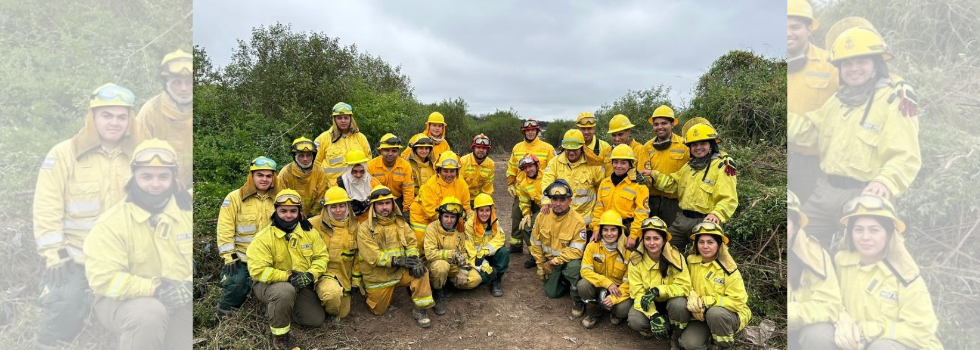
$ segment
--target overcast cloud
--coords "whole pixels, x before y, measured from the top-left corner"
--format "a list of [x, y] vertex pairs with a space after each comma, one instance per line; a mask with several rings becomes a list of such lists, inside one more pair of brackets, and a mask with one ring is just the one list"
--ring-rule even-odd
[[194, 43], [205, 48], [215, 65], [226, 66], [238, 39], [249, 39], [252, 28], [280, 22], [291, 25], [294, 31], [321, 32], [340, 39], [342, 45], [356, 44], [359, 51], [382, 57], [389, 64], [402, 66], [402, 71], [410, 77], [418, 100], [428, 103], [461, 96], [475, 115], [513, 108], [523, 116], [545, 120], [572, 119], [583, 110], [593, 111], [630, 91], [662, 85], [672, 88], [671, 100], [676, 105], [687, 105], [694, 83], [716, 58], [733, 49], [751, 50], [769, 57], [785, 57], [786, 43], [783, 29], [786, 7], [782, 1], [467, 1], [263, 1], [197, 0], [194, 5]]

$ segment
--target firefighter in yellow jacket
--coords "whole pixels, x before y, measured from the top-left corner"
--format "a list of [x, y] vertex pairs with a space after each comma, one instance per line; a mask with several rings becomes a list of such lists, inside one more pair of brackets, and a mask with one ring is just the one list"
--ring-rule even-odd
[[81, 330], [91, 302], [84, 271], [85, 255], [82, 250], [83, 242], [99, 216], [105, 211], [125, 197], [124, 186], [131, 177], [129, 159], [136, 144], [134, 136], [135, 122], [131, 119], [135, 114], [134, 102], [135, 96], [129, 89], [113, 84], [104, 84], [92, 93], [82, 129], [73, 137], [54, 146], [47, 154], [41, 164], [34, 193], [33, 210], [34, 235], [38, 253], [43, 257], [46, 269], [41, 281], [40, 320], [34, 343], [40, 348], [53, 348], [59, 343], [70, 343]]
[[678, 194], [680, 199], [679, 204], [681, 211], [673, 220], [669, 227], [673, 237], [670, 243], [680, 250], [689, 243], [687, 235], [695, 225], [703, 221], [719, 224], [727, 222], [738, 207], [734, 161], [728, 156], [721, 154], [717, 146], [721, 140], [714, 128], [706, 124], [696, 124], [687, 131], [686, 143], [690, 149], [691, 159], [677, 173], [665, 174], [655, 170], [651, 172], [651, 181], [657, 190]]
[[702, 349], [713, 339], [715, 343], [722, 348], [731, 348], [734, 344], [734, 334], [744, 328], [751, 318], [751, 311], [747, 305], [748, 297], [741, 274], [728, 251], [729, 238], [725, 236], [720, 226], [710, 222], [702, 222], [694, 227], [690, 239], [695, 242], [687, 259], [692, 281], [692, 288], [687, 300], [687, 308], [695, 319], [689, 322], [679, 339], [680, 346], [686, 349]]
[[314, 141], [318, 151], [314, 162], [316, 166], [322, 167], [327, 176], [328, 183], [336, 183], [336, 179], [342, 175], [347, 168], [344, 158], [351, 150], [359, 150], [365, 154], [371, 154], [371, 149], [367, 139], [360, 131], [354, 118], [351, 105], [340, 101], [332, 108], [332, 127], [318, 136]]
[[[540, 136], [542, 129], [539, 122], [532, 119], [528, 119], [522, 123], [521, 131], [524, 137], [523, 142], [519, 142], [512, 148], [512, 152], [509, 158], [506, 176], [508, 187], [508, 192], [512, 198], [515, 198], [512, 209], [511, 226], [510, 232], [512, 239], [521, 229], [519, 225], [521, 221], [518, 194], [518, 176], [521, 172], [518, 164], [520, 160], [528, 154], [534, 155], [539, 161], [542, 167], [547, 166], [549, 160], [554, 157], [554, 147], [541, 139]], [[511, 253], [521, 253], [523, 250], [523, 241], [516, 242], [512, 240], [510, 248]]]
[[345, 189], [352, 201], [351, 204], [353, 212], [360, 222], [364, 222], [368, 217], [370, 193], [374, 187], [381, 185], [380, 181], [376, 178], [372, 176], [368, 170], [367, 165], [370, 160], [367, 155], [359, 150], [353, 150], [344, 155], [344, 160], [347, 167], [344, 173], [340, 177], [336, 178], [335, 186]]
[[[518, 199], [520, 211], [522, 218], [519, 223], [518, 227], [519, 231], [512, 232], [509, 250], [519, 254], [522, 250], [522, 244], [530, 244], [531, 231], [534, 224], [534, 221], [540, 211], [544, 189], [541, 185], [542, 176], [540, 170], [540, 163], [536, 156], [532, 154], [526, 154], [519, 162], [519, 166], [522, 172], [518, 176], [517, 184], [518, 186]], [[536, 267], [536, 263], [533, 256], [529, 256], [523, 266], [528, 269]]]
[[[663, 174], [671, 174], [680, 170], [690, 159], [689, 150], [683, 137], [674, 133], [673, 128], [679, 123], [673, 111], [668, 105], [660, 105], [647, 121], [652, 125], [655, 136], [643, 146], [641, 152], [637, 155], [639, 172], [648, 177], [655, 170]], [[652, 182], [648, 181], [650, 216], [657, 216], [669, 223], [675, 219], [680, 210], [678, 197], [678, 193], [668, 193], [657, 189]]]
[[366, 293], [357, 262], [357, 250], [356, 237], [359, 224], [350, 207], [351, 200], [344, 189], [337, 187], [333, 187], [327, 191], [321, 201], [322, 209], [319, 214], [309, 220], [313, 227], [320, 235], [326, 247], [329, 257], [327, 271], [315, 285], [315, 289], [324, 307], [327, 314], [344, 318], [349, 314], [352, 288], [357, 288], [362, 295]]
[[468, 186], [471, 202], [479, 193], [487, 194], [492, 196], [494, 191], [493, 184], [495, 178], [494, 174], [495, 164], [493, 160], [488, 157], [491, 147], [491, 141], [487, 136], [481, 133], [473, 138], [471, 146], [472, 153], [463, 156], [460, 161], [462, 168], [461, 176]]
[[489, 280], [490, 286], [490, 292], [493, 297], [499, 297], [503, 295], [501, 283], [503, 276], [509, 268], [510, 254], [509, 250], [504, 248], [505, 234], [498, 224], [494, 202], [491, 196], [484, 194], [479, 194], [474, 201], [474, 215], [466, 219], [465, 227], [466, 239], [474, 249], [471, 255], [474, 259], [473, 265], [478, 271], [484, 284]]
[[670, 332], [672, 348], [679, 348], [678, 341], [682, 332], [687, 327], [692, 315], [687, 309], [687, 296], [691, 289], [691, 277], [686, 260], [681, 252], [668, 243], [672, 239], [666, 223], [658, 217], [653, 216], [643, 221], [641, 247], [631, 254], [628, 272], [631, 293], [634, 302], [629, 312], [629, 325], [644, 338], [658, 337], [663, 338]]
[[888, 198], [900, 196], [907, 190], [917, 175], [922, 164], [918, 138], [919, 123], [913, 91], [903, 80], [889, 73], [886, 61], [892, 58], [880, 36], [870, 29], [856, 26], [841, 33], [833, 44], [830, 61], [840, 68], [843, 85], [837, 95], [818, 109], [804, 114], [788, 113], [788, 143], [806, 147], [815, 145], [820, 151], [820, 167], [828, 176], [819, 180], [813, 194], [805, 200], [803, 210], [812, 221], [807, 232], [828, 248], [832, 236], [837, 230], [836, 223], [841, 216], [840, 208], [848, 200], [864, 193]]
[[576, 119], [576, 126], [583, 135], [584, 139], [584, 154], [587, 160], [592, 164], [601, 164], [607, 174], [612, 172], [611, 160], [608, 157], [613, 148], [608, 142], [598, 139], [595, 135], [597, 124], [597, 119], [593, 113], [585, 111], [579, 114]]
[[216, 231], [218, 251], [224, 263], [221, 273], [220, 284], [223, 290], [217, 310], [219, 319], [229, 316], [246, 301], [252, 282], [245, 266], [248, 259], [246, 250], [258, 230], [263, 229], [271, 223], [271, 215], [275, 210], [274, 200], [283, 186], [277, 183], [276, 173], [277, 163], [268, 157], [258, 157], [251, 162], [247, 181], [241, 188], [231, 191], [222, 202], [219, 212]]
[[[584, 139], [580, 131], [573, 129], [565, 132], [561, 147], [562, 152], [551, 160], [543, 172], [541, 186], [547, 188], [558, 179], [563, 179], [572, 187], [573, 195], [571, 202], [571, 208], [579, 214], [585, 221], [587, 228], [591, 227], [592, 216], [597, 200], [598, 189], [605, 176], [602, 166], [590, 164], [585, 158], [583, 149]], [[551, 199], [545, 194], [542, 200], [542, 212], [547, 213], [550, 208]], [[585, 239], [589, 240], [593, 233], [590, 229]]]
[[314, 142], [305, 137], [301, 137], [294, 140], [290, 150], [293, 156], [293, 161], [285, 166], [278, 174], [278, 178], [283, 187], [296, 190], [304, 201], [302, 209], [304, 217], [309, 217], [320, 212], [321, 207], [318, 201], [328, 189], [329, 185], [323, 169], [314, 165], [314, 160], [317, 153]]
[[622, 114], [617, 114], [610, 119], [609, 125], [609, 129], [607, 133], [611, 135], [613, 140], [612, 148], [619, 145], [627, 145], [633, 150], [634, 154], [641, 154], [643, 148], [643, 144], [638, 142], [632, 138], [632, 128], [636, 126], [630, 122], [628, 117]]
[[396, 288], [408, 286], [414, 306], [412, 314], [418, 325], [424, 329], [432, 325], [426, 310], [433, 307], [434, 301], [431, 294], [429, 272], [420, 258], [416, 237], [394, 204], [394, 197], [388, 187], [378, 186], [372, 191], [370, 214], [369, 219], [358, 227], [357, 247], [360, 255], [358, 259], [367, 295], [367, 304], [374, 315], [382, 315], [387, 311]]
[[471, 242], [467, 242], [464, 228], [463, 205], [459, 199], [451, 196], [443, 198], [437, 210], [438, 218], [426, 227], [424, 250], [427, 265], [430, 271], [429, 275], [432, 292], [435, 303], [434, 311], [436, 315], [441, 315], [446, 313], [444, 286], [448, 281], [455, 287], [459, 289], [471, 289], [477, 287], [482, 281], [479, 272], [473, 265], [475, 252]]
[[880, 197], [867, 195], [857, 197], [844, 205], [844, 215], [840, 221], [846, 232], [839, 251], [834, 258], [839, 278], [844, 308], [835, 326], [835, 342], [843, 349], [943, 349], [936, 336], [938, 325], [929, 290], [919, 274], [919, 268], [905, 246], [903, 234], [906, 226], [897, 216], [894, 208], [888, 200]]
[[[627, 145], [618, 145], [613, 150], [610, 157], [614, 171], [600, 183], [597, 202], [593, 210], [592, 230], [598, 233], [599, 219], [606, 211], [615, 211], [623, 220], [623, 225], [628, 229], [624, 239], [627, 250], [633, 250], [641, 236], [640, 225], [649, 215], [648, 202], [649, 193], [643, 176], [635, 173], [631, 175], [627, 172], [635, 167], [636, 158], [632, 150]], [[598, 241], [598, 235], [593, 235], [592, 242]]]
[[192, 201], [189, 193], [180, 190], [177, 179], [179, 158], [173, 148], [165, 141], [153, 139], [142, 142], [136, 149], [131, 164], [134, 176], [126, 186], [126, 199], [113, 206], [103, 214], [84, 242], [83, 250], [86, 255], [85, 272], [95, 298], [93, 310], [102, 325], [120, 335], [118, 348], [162, 349], [166, 346], [175, 349], [191, 347], [193, 317], [192, 312], [192, 254], [193, 242]]
[[427, 226], [438, 218], [437, 208], [443, 199], [450, 196], [455, 197], [461, 201], [467, 214], [471, 213], [469, 192], [466, 183], [458, 178], [461, 165], [458, 157], [453, 151], [446, 151], [439, 156], [436, 161], [437, 176], [432, 177], [421, 187], [410, 216], [412, 229], [415, 231], [418, 247], [421, 252], [424, 239], [425, 230]]
[[538, 215], [532, 233], [530, 250], [536, 261], [538, 278], [544, 282], [544, 294], [550, 298], [558, 298], [568, 291], [573, 302], [572, 317], [581, 317], [584, 313], [586, 307], [579, 294], [577, 285], [580, 279], [581, 262], [585, 247], [586, 226], [581, 216], [569, 207], [572, 200], [572, 188], [563, 180], [559, 179], [545, 189], [545, 195], [553, 200], [553, 210]]
[[581, 278], [577, 285], [580, 297], [593, 303], [592, 312], [580, 322], [587, 329], [595, 328], [602, 313], [602, 308], [610, 313], [610, 324], [619, 325], [626, 317], [633, 304], [627, 274], [628, 260], [631, 249], [625, 247], [627, 232], [621, 216], [615, 211], [610, 210], [604, 213], [596, 221], [599, 227], [597, 231], [601, 239], [595, 242], [589, 242], [585, 249], [581, 264]]
[[179, 180], [182, 188], [191, 188], [193, 177], [193, 58], [191, 54], [179, 49], [165, 55], [161, 62], [158, 75], [164, 92], [148, 100], [142, 107], [136, 119], [138, 139], [143, 140], [155, 138], [167, 141], [176, 150], [179, 161]]
[[[414, 183], [414, 192], [416, 197], [419, 195], [421, 186], [427, 182], [429, 178], [435, 176], [436, 172], [434, 162], [436, 156], [432, 155], [433, 141], [425, 135], [420, 133], [412, 137], [409, 143], [412, 152], [407, 158], [412, 170], [412, 179]], [[415, 201], [405, 202], [404, 214], [409, 214]]]
[[787, 325], [789, 346], [800, 349], [833, 349], [838, 348], [834, 342], [834, 324], [837, 320], [842, 305], [839, 284], [831, 258], [818, 242], [807, 236], [803, 230], [809, 221], [801, 209], [801, 203], [792, 191], [788, 191], [787, 204], [788, 262], [787, 273], [789, 281], [787, 287]]
[[275, 211], [272, 215], [272, 223], [257, 233], [254, 240], [247, 249], [248, 260], [247, 264], [249, 273], [253, 281], [253, 290], [256, 297], [267, 305], [266, 313], [274, 339], [274, 346], [278, 349], [297, 349], [289, 334], [291, 321], [306, 327], [318, 327], [324, 322], [325, 312], [314, 286], [315, 282], [327, 273], [327, 269], [329, 257], [324, 242], [312, 225], [301, 213], [302, 200], [297, 192], [290, 189], [280, 191], [275, 200]]
[[416, 193], [416, 185], [413, 179], [412, 172], [412, 167], [409, 161], [398, 156], [401, 145], [401, 139], [393, 134], [389, 133], [382, 136], [378, 148], [380, 155], [372, 159], [367, 163], [367, 169], [372, 178], [378, 179], [379, 183], [391, 189], [396, 199], [396, 204], [402, 212], [407, 212], [407, 205], [414, 201]]
[[[432, 141], [432, 154], [439, 155], [446, 151], [452, 150], [446, 138], [446, 130], [448, 126], [443, 115], [438, 111], [430, 113], [426, 122], [426, 129], [422, 134], [424, 135]], [[408, 158], [411, 152], [408, 148], [402, 152], [401, 156], [404, 158]]]

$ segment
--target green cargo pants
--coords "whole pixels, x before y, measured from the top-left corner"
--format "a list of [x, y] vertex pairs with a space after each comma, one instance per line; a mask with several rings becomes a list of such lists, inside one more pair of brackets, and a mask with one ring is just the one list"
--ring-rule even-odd
[[808, 235], [817, 239], [825, 249], [830, 250], [835, 232], [839, 232], [839, 221], [842, 216], [842, 208], [845, 203], [861, 194], [864, 188], [838, 188], [830, 184], [826, 178], [823, 177], [817, 180], [817, 186], [811, 196], [804, 200], [802, 210], [809, 219], [809, 223], [805, 230]]
[[788, 332], [788, 341], [787, 343], [789, 348], [804, 350], [841, 350], [836, 344], [834, 338], [835, 329], [833, 323], [817, 323], [804, 326]]
[[[492, 267], [494, 271], [500, 274], [507, 272], [510, 260], [510, 253], [506, 246], [499, 248], [493, 255], [484, 257]], [[480, 270], [479, 272], [482, 279], [481, 284], [486, 284], [490, 282], [490, 275]]]
[[531, 224], [527, 229], [521, 230], [519, 227], [520, 222], [523, 218], [519, 205], [519, 200], [515, 198], [512, 210], [511, 237], [509, 241], [511, 247], [522, 247], [525, 245], [530, 246], [531, 229], [536, 219], [537, 214], [540, 212], [540, 207], [535, 203], [531, 202]]
[[668, 231], [670, 232], [671, 236], [670, 244], [682, 252], [686, 252], [685, 247], [691, 242], [690, 237], [694, 226], [704, 221], [702, 218], [689, 218], [679, 211], [671, 223], [669, 223]]
[[706, 321], [691, 320], [681, 335], [679, 343], [684, 349], [697, 350], [707, 349], [710, 338], [713, 338], [716, 344], [724, 348], [731, 348], [734, 344], [734, 334], [738, 329], [740, 322], [738, 315], [735, 313], [722, 307], [709, 307], [704, 316]]
[[84, 266], [70, 261], [65, 268], [69, 269], [67, 281], [57, 286], [53, 285], [50, 270], [46, 271], [40, 282], [41, 295], [39, 299], [41, 310], [39, 326], [36, 335], [36, 342], [47, 345], [53, 345], [57, 342], [72, 342], [81, 331], [85, 324], [85, 320], [91, 309], [93, 297], [85, 275]]
[[544, 292], [548, 298], [557, 298], [562, 296], [565, 292], [569, 292], [570, 296], [573, 301], [581, 301], [577, 286], [580, 277], [581, 259], [576, 259], [555, 268], [549, 276], [544, 285]]
[[655, 216], [661, 219], [669, 226], [680, 212], [679, 200], [675, 198], [669, 198], [661, 196], [650, 196], [648, 202], [650, 210], [649, 216], [651, 217]]
[[184, 307], [176, 309], [171, 313], [156, 298], [144, 297], [123, 300], [101, 297], [97, 297], [93, 309], [101, 324], [110, 330], [120, 335], [118, 349], [127, 349], [153, 350], [162, 349], [190, 349], [192, 345], [193, 320], [192, 305], [188, 304]]
[[222, 316], [222, 313], [228, 313], [244, 304], [247, 298], [252, 285], [252, 281], [248, 271], [247, 264], [243, 262], [239, 261], [234, 263], [239, 265], [236, 273], [229, 275], [222, 271], [221, 274], [220, 286], [222, 287], [222, 293], [219, 300], [218, 311], [219, 316]]
[[270, 322], [270, 327], [274, 335], [281, 335], [289, 332], [291, 320], [300, 325], [308, 327], [319, 327], [324, 322], [326, 315], [325, 310], [312, 286], [307, 287], [296, 291], [293, 285], [288, 282], [278, 282], [270, 284], [255, 282], [252, 287], [256, 297], [267, 305], [266, 315]]

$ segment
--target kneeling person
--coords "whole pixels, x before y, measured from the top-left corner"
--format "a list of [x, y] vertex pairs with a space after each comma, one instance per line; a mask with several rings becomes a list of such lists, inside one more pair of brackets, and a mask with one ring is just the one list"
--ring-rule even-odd
[[584, 299], [595, 301], [598, 305], [594, 306], [592, 312], [582, 320], [582, 325], [588, 329], [594, 328], [602, 314], [601, 308], [611, 312], [610, 317], [610, 324], [619, 325], [627, 316], [632, 304], [628, 279], [626, 275], [630, 251], [626, 248], [628, 235], [621, 216], [614, 210], [606, 210], [597, 222], [601, 239], [597, 242], [592, 242], [587, 245], [582, 261], [581, 274], [582, 278], [577, 284], [580, 296]]
[[510, 258], [510, 249], [503, 249], [505, 237], [505, 233], [499, 228], [495, 210], [495, 205], [491, 196], [486, 194], [478, 194], [474, 201], [475, 216], [468, 219], [465, 225], [466, 239], [473, 246], [474, 266], [478, 268], [483, 282], [490, 281], [491, 296], [502, 297], [501, 279], [503, 275], [508, 269]]
[[466, 240], [462, 218], [464, 211], [462, 202], [455, 197], [450, 196], [443, 199], [436, 209], [439, 219], [429, 224], [426, 228], [424, 249], [428, 267], [431, 271], [430, 278], [434, 298], [436, 303], [434, 311], [438, 316], [446, 313], [444, 286], [448, 279], [456, 288], [465, 289], [473, 289], [482, 282], [480, 275], [473, 265], [474, 261], [470, 252], [474, 248]]
[[573, 301], [572, 317], [579, 317], [583, 315], [585, 306], [580, 297], [577, 286], [580, 278], [581, 261], [585, 247], [586, 229], [582, 216], [570, 208], [572, 189], [564, 179], [558, 179], [545, 189], [545, 195], [552, 199], [551, 210], [547, 213], [540, 213], [533, 228], [531, 240], [531, 253], [536, 261], [538, 276], [544, 283], [545, 295], [550, 298], [558, 298], [568, 290]]
[[326, 191], [324, 198], [319, 202], [322, 209], [320, 214], [310, 219], [311, 224], [319, 233], [326, 247], [329, 257], [329, 261], [326, 274], [322, 275], [315, 288], [327, 313], [344, 319], [349, 313], [352, 288], [358, 288], [361, 294], [365, 294], [362, 278], [355, 259], [357, 255], [356, 237], [358, 226], [358, 219], [353, 213], [350, 205], [351, 201], [345, 190], [339, 187], [333, 187]]
[[639, 331], [641, 336], [645, 338], [657, 337], [664, 338], [671, 334], [672, 348], [680, 348], [677, 343], [681, 333], [686, 328], [692, 314], [687, 310], [687, 296], [692, 287], [690, 272], [682, 253], [669, 244], [672, 238], [666, 223], [658, 217], [654, 216], [643, 221], [641, 225], [642, 234], [639, 250], [631, 254], [628, 275], [634, 300], [633, 307], [629, 312], [629, 324], [632, 329]]

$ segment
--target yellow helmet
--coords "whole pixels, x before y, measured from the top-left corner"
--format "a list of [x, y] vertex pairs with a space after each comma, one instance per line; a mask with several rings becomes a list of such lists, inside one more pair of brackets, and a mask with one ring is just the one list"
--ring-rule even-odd
[[898, 233], [904, 232], [906, 228], [905, 223], [897, 217], [897, 213], [891, 202], [884, 198], [871, 195], [861, 195], [849, 201], [844, 205], [843, 210], [844, 216], [840, 219], [840, 223], [846, 227], [850, 225], [850, 218], [858, 216], [876, 216], [886, 218], [892, 220]]
[[444, 116], [439, 112], [432, 112], [428, 117], [426, 124], [439, 124], [446, 125]]
[[725, 236], [720, 225], [705, 221], [698, 224], [694, 226], [692, 230], [692, 234], [689, 238], [693, 241], [695, 240], [697, 235], [705, 234], [709, 234], [721, 237], [725, 245], [729, 244], [729, 238]]
[[348, 166], [352, 166], [354, 165], [368, 162], [370, 160], [364, 152], [360, 150], [351, 150], [344, 156], [345, 164]]
[[671, 119], [673, 125], [677, 125], [678, 121], [672, 108], [666, 105], [662, 105], [656, 108], [652, 116], [648, 118], [648, 122], [652, 125], [655, 118], [667, 118]]
[[123, 106], [133, 108], [135, 101], [135, 94], [130, 90], [124, 87], [111, 83], [107, 83], [95, 89], [90, 96], [89, 104], [89, 108], [93, 108], [107, 106]]
[[801, 17], [808, 19], [811, 23], [811, 30], [818, 30], [820, 22], [813, 16], [813, 11], [811, 5], [807, 1], [801, 0], [788, 0], [788, 16]]
[[391, 133], [388, 133], [381, 137], [378, 148], [379, 150], [389, 148], [400, 149], [402, 145], [400, 138], [395, 135]]
[[576, 127], [596, 127], [597, 123], [597, 120], [593, 113], [587, 111], [581, 113], [577, 116], [576, 123]]
[[193, 69], [193, 58], [191, 54], [179, 49], [166, 55], [165, 55], [160, 65], [160, 77], [179, 76], [188, 76], [192, 75]]
[[276, 206], [285, 205], [302, 206], [301, 195], [296, 191], [292, 189], [286, 189], [281, 191], [280, 191], [276, 197], [274, 205]]
[[706, 119], [702, 117], [693, 117], [685, 122], [685, 123], [682, 127], [681, 131], [681, 135], [686, 135], [690, 128], [696, 125], [701, 124], [705, 124], [709, 126], [713, 125]]
[[457, 198], [453, 196], [448, 196], [443, 199], [440, 204], [436, 209], [437, 212], [442, 213], [448, 213], [453, 214], [458, 216], [463, 214], [464, 208], [461, 201]]
[[798, 226], [802, 228], [802, 227], [806, 227], [808, 223], [808, 219], [801, 209], [802, 207], [801, 201], [799, 199], [793, 192], [788, 190], [787, 204], [787, 208], [788, 212], [792, 212], [797, 214], [799, 218]]
[[572, 191], [571, 187], [566, 180], [562, 179], [556, 179], [553, 183], [546, 187], [543, 194], [551, 199], [560, 198], [572, 198]]
[[840, 34], [834, 42], [831, 51], [831, 64], [839, 65], [842, 60], [850, 58], [872, 55], [881, 55], [885, 61], [892, 59], [892, 55], [888, 51], [887, 46], [879, 35], [870, 29], [862, 27], [856, 27], [847, 30]]
[[635, 125], [632, 124], [628, 117], [622, 114], [618, 114], [613, 116], [609, 123], [609, 129], [608, 133], [610, 134], [633, 128]]
[[561, 145], [562, 149], [578, 149], [582, 148], [585, 142], [584, 136], [580, 130], [576, 129], [572, 129], [565, 132]]
[[409, 147], [413, 148], [418, 147], [433, 147], [434, 141], [423, 133], [418, 133], [411, 138], [409, 142]]
[[651, 216], [644, 220], [641, 224], [641, 232], [645, 232], [648, 230], [655, 230], [663, 232], [666, 234], [666, 240], [668, 241], [672, 240], [672, 236], [668, 229], [668, 226], [663, 220], [656, 216]]
[[632, 148], [625, 144], [621, 144], [614, 147], [610, 155], [610, 159], [623, 159], [627, 160], [636, 161], [636, 158]]
[[349, 104], [343, 102], [339, 102], [333, 106], [332, 111], [332, 116], [343, 115], [352, 115], [352, 106]]
[[176, 153], [174, 149], [168, 142], [156, 138], [144, 141], [135, 148], [131, 162], [131, 166], [173, 167], [177, 167]]
[[250, 172], [258, 170], [271, 170], [275, 172], [277, 167], [277, 163], [272, 159], [267, 157], [262, 156], [254, 159], [251, 163], [249, 170]]
[[450, 150], [447, 150], [440, 154], [436, 161], [435, 166], [436, 168], [451, 169], [461, 169], [460, 160], [456, 153]]
[[843, 32], [849, 29], [857, 27], [863, 27], [871, 30], [880, 35], [880, 33], [870, 21], [862, 17], [851, 16], [853, 17], [847, 17], [839, 20], [828, 29], [824, 38], [825, 45], [832, 45]]
[[623, 222], [622, 216], [615, 210], [605, 210], [600, 218], [599, 226], [608, 225], [616, 226], [622, 229], [625, 229]]
[[383, 185], [378, 185], [373, 188], [372, 189], [369, 197], [370, 203], [374, 203], [380, 201], [388, 199], [395, 199], [390, 188]]
[[473, 205], [473, 209], [486, 206], [490, 206], [494, 205], [493, 198], [489, 195], [485, 193], [480, 193], [475, 197]]
[[714, 140], [715, 143], [721, 143], [722, 141], [718, 135], [716, 131], [712, 126], [705, 124], [698, 124], [691, 127], [688, 131], [685, 140], [685, 144], [689, 145], [693, 143], [701, 141]]
[[299, 137], [292, 142], [291, 153], [307, 152], [316, 153], [317, 151], [316, 146], [313, 141], [305, 137]]
[[330, 188], [326, 191], [322, 200], [320, 204], [326, 206], [333, 204], [343, 203], [350, 202], [352, 199], [348, 195], [345, 189], [338, 186], [335, 186]]

